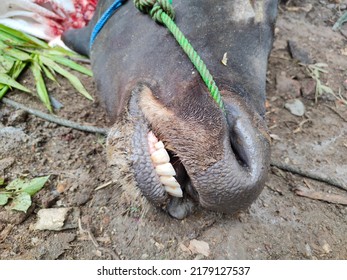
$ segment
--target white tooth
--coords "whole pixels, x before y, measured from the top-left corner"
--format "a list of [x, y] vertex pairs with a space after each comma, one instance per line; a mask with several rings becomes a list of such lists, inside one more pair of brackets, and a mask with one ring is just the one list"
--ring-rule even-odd
[[170, 158], [167, 152], [164, 148], [162, 148], [160, 149], [155, 151], [151, 154], [151, 158], [154, 163], [159, 164], [166, 163], [170, 162]]
[[160, 141], [156, 143], [155, 142], [154, 147], [158, 150], [162, 148], [164, 148], [164, 145], [162, 141]]
[[158, 175], [165, 176], [175, 176], [176, 174], [176, 173], [171, 163], [165, 163], [156, 166], [156, 171]]
[[160, 180], [162, 184], [173, 188], [180, 188], [180, 185], [173, 176], [160, 176]]
[[182, 188], [173, 188], [168, 186], [164, 186], [165, 189], [167, 193], [168, 193], [173, 196], [178, 197], [183, 197], [183, 193], [181, 189]]

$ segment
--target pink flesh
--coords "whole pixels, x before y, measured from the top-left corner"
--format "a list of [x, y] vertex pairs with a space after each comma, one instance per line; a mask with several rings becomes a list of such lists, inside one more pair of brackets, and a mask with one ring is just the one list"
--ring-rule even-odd
[[[4, 10], [6, 14], [11, 11], [15, 11], [19, 12], [19, 15], [13, 16], [9, 13], [7, 22], [6, 21], [6, 16], [2, 21], [6, 26], [6, 22], [9, 26], [17, 26], [19, 30], [20, 30], [24, 20], [25, 27], [22, 28], [23, 31], [42, 38], [48, 41], [50, 41], [60, 36], [64, 31], [71, 29], [77, 29], [86, 26], [91, 19], [95, 11], [98, 0], [39, 0], [19, 1], [13, 0], [8, 3], [9, 8]], [[28, 11], [32, 12], [33, 16], [28, 17]], [[19, 21], [16, 25], [15, 23], [17, 19]], [[37, 31], [41, 29], [41, 33]], [[21, 17], [20, 12], [23, 12]], [[18, 24], [20, 21], [21, 25]], [[5, 15], [0, 15], [0, 17]]]
[[96, 8], [97, 0], [73, 0], [74, 11], [67, 10], [61, 2], [38, 0], [34, 2], [39, 5], [45, 4], [45, 7], [54, 12], [55, 14], [59, 15], [61, 19], [50, 19], [52, 23], [51, 27], [50, 32], [53, 37], [62, 35], [61, 34], [65, 31], [69, 29], [76, 29], [81, 28], [88, 24], [92, 17]]

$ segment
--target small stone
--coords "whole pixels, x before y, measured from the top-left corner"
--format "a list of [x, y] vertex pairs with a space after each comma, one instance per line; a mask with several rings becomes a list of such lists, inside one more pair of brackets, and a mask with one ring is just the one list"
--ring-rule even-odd
[[204, 241], [201, 241], [194, 239], [192, 240], [191, 240], [188, 248], [192, 253], [204, 255], [206, 257], [208, 257], [210, 254], [210, 250], [209, 245], [208, 243]]
[[303, 116], [305, 112], [305, 107], [303, 103], [298, 99], [292, 99], [294, 100], [289, 100], [289, 101], [285, 103], [284, 107], [290, 111], [293, 115], [298, 116]]
[[80, 210], [77, 208], [53, 208], [49, 209], [42, 209], [37, 212], [38, 220], [35, 226], [35, 230], [49, 230], [60, 231], [65, 229], [78, 228], [78, 219], [80, 215]]
[[329, 9], [334, 9], [336, 6], [336, 4], [328, 4], [326, 7]]

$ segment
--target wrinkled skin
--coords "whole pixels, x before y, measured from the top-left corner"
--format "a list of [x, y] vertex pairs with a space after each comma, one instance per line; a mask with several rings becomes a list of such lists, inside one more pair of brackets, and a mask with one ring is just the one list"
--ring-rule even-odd
[[[225, 115], [212, 99], [200, 76], [168, 30], [137, 10], [131, 0], [122, 6], [107, 23], [98, 36], [91, 50], [87, 49], [91, 29], [102, 12], [113, 1], [100, 1], [96, 14], [86, 29], [66, 33], [64, 39], [68, 45], [83, 53], [90, 55], [100, 97], [115, 124], [108, 138], [108, 153], [112, 168], [123, 169], [118, 174], [119, 180], [128, 171], [144, 196], [154, 204], [165, 209], [175, 218], [185, 218], [196, 204], [211, 210], [232, 213], [248, 207], [260, 193], [265, 183], [270, 157], [270, 147], [265, 120], [265, 91], [267, 60], [272, 45], [274, 24], [277, 8], [277, 0], [262, 0], [257, 1], [237, 0], [204, 1], [198, 0], [183, 1], [175, 0], [173, 6], [176, 12], [175, 21], [205, 62], [220, 89], [225, 106]], [[173, 198], [165, 192], [154, 170], [150, 158], [146, 136], [151, 129], [168, 149], [184, 194], [184, 198]], [[225, 52], [229, 60], [226, 66], [220, 63]]]

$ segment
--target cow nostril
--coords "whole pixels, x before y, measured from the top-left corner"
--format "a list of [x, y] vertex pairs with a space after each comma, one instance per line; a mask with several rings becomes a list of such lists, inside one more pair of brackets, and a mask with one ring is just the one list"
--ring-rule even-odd
[[241, 167], [249, 167], [249, 165], [247, 153], [246, 149], [242, 140], [234, 131], [231, 131], [229, 134], [229, 138], [230, 144], [232, 151], [235, 156], [235, 158]]

